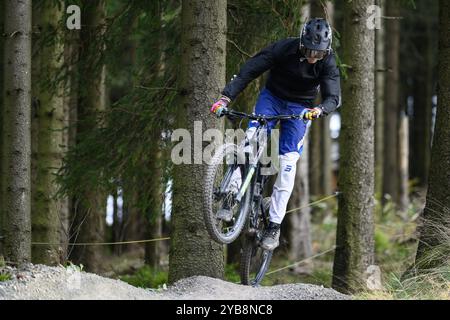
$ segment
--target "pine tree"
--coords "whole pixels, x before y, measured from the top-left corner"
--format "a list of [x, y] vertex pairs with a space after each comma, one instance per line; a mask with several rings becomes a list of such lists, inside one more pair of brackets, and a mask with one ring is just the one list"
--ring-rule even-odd
[[416, 257], [416, 264], [420, 271], [429, 272], [434, 268], [448, 266], [449, 248], [450, 210], [450, 117], [450, 2], [442, 0], [439, 3], [439, 43], [438, 66], [438, 102], [435, 129], [431, 154], [431, 165], [429, 177], [429, 184], [425, 208], [422, 217], [422, 226], [420, 229], [420, 239]]
[[[399, 85], [399, 61], [400, 39], [400, 23], [398, 19], [391, 19], [385, 22], [386, 28], [386, 47], [385, 45], [387, 74], [386, 73], [385, 94], [386, 97], [384, 115], [385, 113], [384, 126], [384, 149], [383, 172], [383, 195], [389, 195], [395, 204], [399, 204], [399, 180], [398, 163], [399, 165], [398, 152], [399, 140], [398, 136], [399, 128], [399, 112], [400, 108]], [[397, 0], [386, 1], [386, 15], [390, 17], [399, 17], [399, 5]]]
[[411, 179], [417, 179], [417, 185], [423, 188], [427, 186], [429, 169], [430, 169], [431, 146], [432, 124], [432, 102], [434, 82], [433, 75], [434, 64], [433, 57], [433, 48], [435, 45], [433, 38], [434, 27], [429, 16], [434, 16], [434, 6], [430, 3], [421, 1], [417, 3], [417, 14], [414, 25], [415, 34], [411, 41], [416, 48], [415, 53], [415, 67], [413, 89], [413, 94], [414, 102], [413, 106], [411, 138]]
[[56, 198], [58, 186], [55, 182], [56, 173], [61, 168], [63, 155], [66, 150], [67, 144], [64, 140], [65, 136], [65, 119], [69, 116], [65, 112], [63, 83], [58, 79], [64, 60], [64, 43], [60, 29], [63, 16], [63, 3], [46, 1], [34, 5], [34, 28], [40, 30], [39, 38], [34, 40], [35, 48], [35, 55], [33, 59], [33, 102], [35, 106], [32, 119], [32, 134], [33, 138], [32, 169], [33, 182], [32, 191], [32, 238], [34, 242], [50, 243], [50, 245], [37, 245], [32, 248], [32, 258], [34, 263], [51, 264], [56, 264], [60, 262], [58, 248], [55, 244], [60, 242], [60, 233], [62, 213], [67, 217], [67, 198]]
[[333, 270], [333, 287], [344, 292], [350, 292], [363, 288], [365, 281], [365, 273], [368, 267], [374, 263], [374, 223], [373, 219], [374, 193], [374, 117], [375, 103], [374, 99], [375, 39], [375, 32], [365, 27], [368, 16], [367, 7], [374, 4], [373, 0], [345, 2], [344, 13], [343, 48], [343, 60], [348, 66], [348, 79], [344, 82], [343, 91], [342, 125], [340, 139], [341, 153], [339, 175], [339, 189], [341, 193], [339, 199], [338, 220], [335, 256]]
[[4, 105], [3, 116], [3, 130], [4, 134], [2, 156], [3, 173], [2, 177], [2, 201], [4, 217], [4, 251], [6, 260], [19, 264], [30, 261], [31, 255], [31, 223], [30, 219], [31, 165], [30, 113], [31, 99], [31, 25], [32, 13], [31, 0], [18, 1], [8, 0], [5, 3], [5, 27], [4, 31], [6, 35], [4, 46], [4, 82], [3, 101]]
[[[81, 29], [80, 36], [81, 47], [79, 59], [80, 77], [78, 103], [77, 144], [97, 127], [97, 119], [99, 112], [104, 111], [106, 102], [105, 79], [106, 70], [102, 60], [102, 53], [104, 49], [102, 37], [105, 20], [105, 0], [85, 0], [82, 15], [85, 20]], [[82, 196], [75, 200], [73, 216], [74, 221], [71, 233], [72, 239], [78, 242], [89, 243], [103, 242], [105, 234], [105, 212], [106, 196], [96, 190], [87, 189]], [[94, 271], [98, 269], [101, 260], [102, 246], [74, 246], [71, 258], [77, 263], [81, 263], [89, 270]], [[85, 156], [93, 157], [93, 154]]]
[[[2, 167], [2, 162], [0, 159], [0, 258], [3, 253], [2, 245], [3, 233], [3, 211], [2, 190], [2, 178], [3, 174]], [[0, 154], [2, 154], [3, 146], [3, 108], [4, 110], [3, 101], [3, 74], [0, 74]], [[0, 61], [3, 65], [4, 62], [3, 57], [4, 45], [3, 47], [4, 41], [4, 29], [3, 31], [4, 21], [4, 3], [3, 0], [0, 4]]]
[[[226, 10], [226, 1], [220, 0], [184, 0], [182, 4], [182, 36], [181, 89], [183, 93], [183, 97], [179, 111], [180, 125], [187, 128], [194, 138], [194, 121], [202, 121], [204, 129], [209, 128], [221, 128], [220, 122], [210, 115], [208, 106], [219, 94], [225, 83]], [[174, 168], [173, 197], [172, 225], [171, 244], [169, 262], [169, 282], [174, 282], [183, 278], [195, 275], [202, 275], [223, 278], [224, 266], [222, 246], [211, 240], [206, 230], [202, 213], [203, 173], [203, 164], [182, 164]]]

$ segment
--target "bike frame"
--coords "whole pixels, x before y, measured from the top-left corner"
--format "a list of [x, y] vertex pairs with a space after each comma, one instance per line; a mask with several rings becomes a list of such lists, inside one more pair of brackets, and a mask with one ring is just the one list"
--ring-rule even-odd
[[[250, 120], [255, 120], [259, 122], [259, 126], [257, 128], [255, 133], [256, 139], [256, 151], [251, 155], [255, 154], [252, 159], [248, 159], [248, 164], [243, 172], [246, 172], [245, 177], [237, 195], [235, 201], [239, 203], [241, 202], [251, 183], [256, 174], [257, 177], [261, 176], [258, 171], [260, 170], [260, 160], [268, 144], [268, 122], [272, 120], [295, 119], [304, 119], [304, 113], [297, 115], [285, 115], [271, 116], [248, 114], [231, 110], [227, 110], [224, 114], [231, 118], [246, 118]], [[228, 170], [224, 179], [223, 180], [219, 189], [219, 194], [225, 194], [227, 186], [236, 167], [237, 166], [231, 166]], [[242, 145], [238, 148], [237, 152], [242, 151], [246, 140], [241, 142]], [[262, 178], [262, 187], [256, 192], [260, 192], [264, 186], [266, 178]], [[254, 198], [254, 190], [250, 190]], [[262, 204], [260, 200], [258, 204]], [[256, 185], [257, 181], [255, 181], [255, 187]]]

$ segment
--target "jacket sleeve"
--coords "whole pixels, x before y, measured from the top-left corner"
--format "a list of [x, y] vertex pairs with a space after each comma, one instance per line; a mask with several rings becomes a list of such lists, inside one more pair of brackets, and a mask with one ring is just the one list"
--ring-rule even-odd
[[270, 69], [274, 66], [275, 62], [275, 43], [263, 49], [247, 61], [241, 68], [237, 76], [234, 77], [225, 87], [221, 93], [233, 100], [245, 89], [250, 82], [258, 77], [266, 71]]
[[327, 115], [333, 112], [340, 107], [341, 103], [341, 92], [340, 77], [340, 73], [335, 60], [334, 54], [332, 54], [327, 60], [320, 77], [320, 85], [322, 97], [322, 102], [321, 106], [325, 114]]

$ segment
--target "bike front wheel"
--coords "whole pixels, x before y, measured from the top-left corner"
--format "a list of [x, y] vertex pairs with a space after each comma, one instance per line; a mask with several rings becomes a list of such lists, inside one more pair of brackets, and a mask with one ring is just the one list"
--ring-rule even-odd
[[246, 168], [245, 164], [240, 164], [238, 160], [238, 149], [236, 145], [230, 144], [225, 144], [218, 148], [218, 149], [205, 171], [205, 179], [203, 197], [203, 210], [206, 227], [212, 239], [221, 244], [229, 244], [238, 238], [247, 220], [250, 204], [250, 188], [246, 191], [240, 202], [236, 201], [236, 197], [246, 173]]

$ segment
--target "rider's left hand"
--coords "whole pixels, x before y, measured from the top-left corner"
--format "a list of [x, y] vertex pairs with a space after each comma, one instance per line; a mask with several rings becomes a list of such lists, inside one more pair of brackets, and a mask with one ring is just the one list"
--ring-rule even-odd
[[316, 107], [312, 109], [307, 109], [306, 113], [304, 114], [304, 118], [308, 120], [312, 120], [320, 118], [323, 114], [323, 112], [322, 108], [318, 107]]

